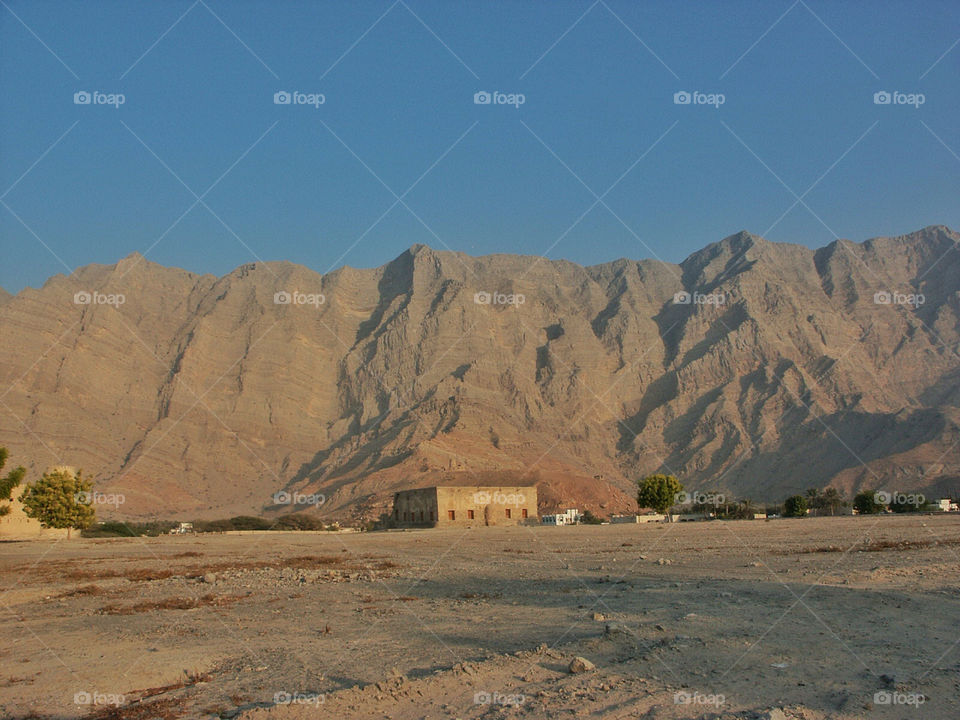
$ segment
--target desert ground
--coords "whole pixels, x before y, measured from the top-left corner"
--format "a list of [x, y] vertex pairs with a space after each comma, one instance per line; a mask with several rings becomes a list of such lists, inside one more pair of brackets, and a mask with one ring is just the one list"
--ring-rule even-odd
[[[273, 533], [5, 543], [0, 547], [4, 630], [0, 638], [0, 716], [7, 718], [240, 718], [248, 720], [311, 718], [862, 718], [956, 718], [960, 712], [960, 516], [913, 515], [651, 525], [487, 528], [350, 533]], [[570, 669], [578, 656], [590, 662], [582, 673]]]

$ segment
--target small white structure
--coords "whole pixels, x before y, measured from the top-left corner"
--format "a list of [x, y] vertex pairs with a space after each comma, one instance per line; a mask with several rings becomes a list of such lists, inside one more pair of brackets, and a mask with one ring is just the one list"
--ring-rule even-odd
[[181, 522], [177, 527], [170, 530], [168, 534], [182, 534], [193, 533], [194, 531], [193, 523], [187, 522]]
[[938, 500], [938, 506], [941, 511], [948, 512], [956, 512], [960, 511], [960, 507], [957, 502], [954, 501], [949, 498], [942, 498]]
[[640, 515], [617, 515], [611, 516], [611, 523], [644, 524], [648, 523], [663, 522], [666, 516], [658, 513], [648, 513]]
[[577, 508], [571, 508], [555, 514], [542, 516], [542, 523], [546, 525], [552, 525], [561, 526], [578, 524], [580, 521], [580, 514]]

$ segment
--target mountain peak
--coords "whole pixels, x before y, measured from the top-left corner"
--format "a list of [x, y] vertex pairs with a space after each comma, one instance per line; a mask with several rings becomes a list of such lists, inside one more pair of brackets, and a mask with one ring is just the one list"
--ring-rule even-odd
[[[125, 514], [225, 516], [260, 512], [280, 490], [324, 494], [323, 514], [378, 513], [394, 492], [446, 473], [499, 472], [497, 484], [517, 484], [527, 468], [540, 462], [547, 477], [569, 478], [571, 505], [589, 501], [598, 477], [627, 499], [636, 479], [667, 466], [692, 487], [709, 487], [774, 501], [815, 484], [852, 492], [879, 478], [888, 487], [903, 487], [905, 466], [938, 492], [949, 492], [960, 475], [960, 459], [948, 451], [960, 425], [960, 377], [948, 349], [960, 343], [960, 257], [939, 228], [909, 236], [818, 254], [804, 246], [775, 243], [743, 230], [692, 254], [681, 266], [623, 260], [589, 268], [564, 261], [503, 254], [475, 258], [417, 243], [380, 268], [338, 270], [324, 279], [305, 266], [273, 261], [242, 266], [221, 280], [151, 263], [136, 252], [114, 265], [91, 265], [0, 305], [0, 333], [17, 341], [0, 344], [0, 385], [10, 388], [0, 420], [0, 434], [19, 456], [44, 459], [52, 449], [128, 499]], [[596, 401], [595, 389], [615, 386], [617, 412], [596, 417], [577, 436], [556, 434]], [[79, 312], [74, 298], [79, 290], [126, 297], [127, 303]], [[924, 305], [875, 301], [878, 290], [909, 296], [913, 284]], [[203, 412], [194, 412], [197, 388], [210, 388]], [[211, 432], [211, 413], [232, 432]], [[298, 291], [286, 304], [276, 302], [280, 290]], [[30, 417], [30, 434], [15, 417]], [[795, 412], [800, 396], [810, 413]]]

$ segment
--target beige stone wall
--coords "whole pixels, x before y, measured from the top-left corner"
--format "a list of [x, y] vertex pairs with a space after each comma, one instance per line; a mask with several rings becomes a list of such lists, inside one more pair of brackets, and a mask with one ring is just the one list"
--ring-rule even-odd
[[[69, 532], [65, 529], [44, 529], [38, 521], [27, 517], [19, 500], [19, 493], [23, 490], [22, 486], [14, 489], [12, 494], [14, 498], [12, 502], [8, 503], [11, 507], [10, 513], [0, 518], [0, 540], [66, 539]], [[80, 537], [80, 530], [73, 530], [69, 537]]]
[[438, 515], [437, 498], [437, 488], [424, 488], [414, 490], [402, 491], [395, 494], [394, 499], [394, 505], [393, 518], [396, 524], [403, 526], [432, 525], [436, 523]]
[[[434, 525], [438, 527], [461, 527], [530, 524], [538, 524], [536, 487], [530, 486], [516, 486], [484, 487], [471, 486], [467, 487], [441, 487], [399, 492], [395, 495], [394, 520], [400, 525]], [[423, 511], [423, 523], [419, 520]]]

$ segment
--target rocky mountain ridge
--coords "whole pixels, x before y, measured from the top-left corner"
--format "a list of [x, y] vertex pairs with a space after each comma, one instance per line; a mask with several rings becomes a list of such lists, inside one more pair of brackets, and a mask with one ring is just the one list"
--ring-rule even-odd
[[113, 265], [89, 265], [0, 301], [0, 385], [3, 389], [0, 439], [33, 475], [54, 464], [80, 465], [102, 491], [125, 496], [120, 516], [206, 517], [312, 508], [277, 505], [275, 493], [326, 496], [321, 512], [338, 517], [376, 516], [397, 489], [443, 483], [538, 484], [544, 506], [575, 504], [605, 513], [632, 509], [635, 478], [657, 470], [675, 473], [692, 489], [715, 489], [765, 502], [814, 486], [926, 489], [932, 495], [960, 491], [960, 235], [941, 225], [910, 234], [855, 243], [842, 239], [818, 250], [771, 242], [743, 231], [698, 251], [679, 264], [623, 259], [594, 266], [515, 255], [470, 256], [416, 245], [379, 269], [341, 268], [325, 275], [288, 262], [249, 263], [220, 278], [157, 265], [135, 254]]

